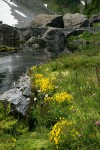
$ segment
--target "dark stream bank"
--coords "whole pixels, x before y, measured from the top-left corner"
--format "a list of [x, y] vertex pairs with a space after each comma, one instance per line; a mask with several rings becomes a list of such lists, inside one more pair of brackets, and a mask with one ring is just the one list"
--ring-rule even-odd
[[27, 48], [22, 50], [17, 53], [16, 53], [9, 55], [4, 56], [0, 56], [0, 93], [4, 92], [4, 91], [8, 90], [13, 86], [14, 82], [16, 82], [20, 77], [21, 76], [27, 72], [28, 68], [29, 68], [34, 65], [38, 65], [42, 63], [44, 63], [48, 61], [48, 58], [44, 51], [41, 49], [33, 49]]

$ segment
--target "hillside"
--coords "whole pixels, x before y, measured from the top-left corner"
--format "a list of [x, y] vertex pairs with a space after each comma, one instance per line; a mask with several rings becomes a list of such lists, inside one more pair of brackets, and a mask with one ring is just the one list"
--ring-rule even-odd
[[45, 7], [43, 1], [39, 0], [20, 0], [22, 1], [18, 0], [0, 0], [0, 21], [1, 21], [5, 24], [7, 24], [13, 26], [20, 27], [24, 27], [28, 25], [35, 16], [41, 13], [45, 13], [46, 14], [51, 13], [51, 11]]
[[87, 15], [91, 15], [91, 14], [99, 12], [100, 8], [100, 0], [61, 0], [59, 1], [55, 0], [49, 1], [51, 0], [42, 0], [49, 5], [47, 6], [51, 8], [49, 9], [52, 9], [55, 13], [59, 13], [62, 14], [70, 12], [70, 13], [74, 13], [78, 12], [83, 13]]

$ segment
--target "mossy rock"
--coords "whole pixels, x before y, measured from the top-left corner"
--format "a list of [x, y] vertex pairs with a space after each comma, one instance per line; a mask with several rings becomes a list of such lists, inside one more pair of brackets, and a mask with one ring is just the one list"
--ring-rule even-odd
[[3, 45], [0, 45], [0, 52], [15, 52], [16, 50], [16, 48], [15, 47], [11, 47]]

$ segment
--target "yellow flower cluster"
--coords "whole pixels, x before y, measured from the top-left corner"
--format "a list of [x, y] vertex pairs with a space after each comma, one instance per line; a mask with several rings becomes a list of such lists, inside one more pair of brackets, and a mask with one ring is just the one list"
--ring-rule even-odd
[[70, 103], [73, 97], [71, 97], [73, 96], [65, 92], [62, 92], [60, 93], [55, 94], [55, 100], [60, 103], [61, 102], [68, 101]]
[[46, 97], [45, 96], [44, 101], [52, 101], [53, 99], [53, 97]]
[[[61, 136], [62, 137], [66, 134], [68, 135], [65, 137], [69, 137], [69, 136], [75, 139], [76, 139], [76, 138], [78, 134], [78, 132], [76, 131], [77, 130], [72, 127], [74, 127], [73, 123], [71, 122], [73, 121], [68, 121], [64, 119], [62, 120], [61, 120], [54, 125], [51, 132], [50, 133], [50, 141], [52, 141], [56, 144], [58, 145], [61, 140]], [[71, 131], [70, 127], [73, 129]]]
[[35, 82], [36, 86], [38, 86], [41, 91], [41, 92], [45, 92], [52, 91], [56, 88], [55, 87], [53, 84], [53, 81], [50, 79], [46, 77], [45, 77], [41, 74], [36, 74], [35, 77]]
[[37, 79], [39, 79], [43, 77], [43, 75], [41, 74], [36, 74], [35, 77]]

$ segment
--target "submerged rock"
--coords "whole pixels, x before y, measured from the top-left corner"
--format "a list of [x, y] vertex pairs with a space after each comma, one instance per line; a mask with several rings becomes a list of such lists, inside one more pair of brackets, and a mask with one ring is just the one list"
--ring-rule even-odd
[[1, 95], [0, 96], [0, 101], [4, 102], [5, 103], [10, 103], [11, 105], [11, 113], [14, 114], [18, 113], [24, 116], [27, 115], [28, 111], [31, 101], [31, 94], [32, 96], [31, 87], [31, 82], [29, 77], [27, 76], [23, 77], [21, 77], [18, 82], [18, 83], [15, 84], [13, 88], [5, 92]]

